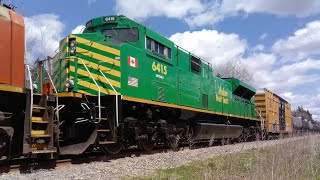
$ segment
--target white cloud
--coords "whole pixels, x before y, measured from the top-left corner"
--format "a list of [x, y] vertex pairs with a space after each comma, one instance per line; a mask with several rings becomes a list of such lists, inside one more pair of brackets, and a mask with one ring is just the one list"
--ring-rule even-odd
[[227, 34], [219, 32], [215, 30], [208, 30], [204, 29], [200, 31], [192, 31], [194, 32], [187, 31], [183, 33], [177, 33], [171, 36], [170, 39], [171, 40], [180, 46], [199, 56], [208, 61], [212, 64], [217, 65], [226, 61], [236, 58], [241, 57], [247, 48], [247, 44], [245, 40], [241, 39], [237, 34]]
[[313, 115], [313, 119], [319, 121], [320, 123], [320, 94], [312, 94], [300, 93], [296, 94], [292, 92], [289, 91], [282, 94], [280, 95], [282, 96], [288, 101], [292, 103], [292, 109], [296, 109], [297, 107], [302, 105], [304, 109], [309, 110]]
[[[320, 81], [320, 60], [309, 59], [294, 63], [285, 65], [278, 67], [278, 60], [274, 54], [255, 53], [246, 58], [242, 59], [243, 63], [247, 65], [248, 69], [254, 74], [255, 87], [259, 88], [263, 88], [265, 87], [277, 92], [277, 93], [281, 93], [304, 85], [310, 83], [315, 83]], [[313, 69], [315, 72], [311, 73]]]
[[264, 33], [260, 35], [259, 39], [262, 40], [266, 39], [268, 35], [267, 33]]
[[42, 59], [48, 56], [53, 56], [59, 45], [59, 42], [62, 38], [62, 34], [65, 26], [60, 20], [58, 16], [53, 14], [42, 14], [25, 18], [26, 32], [26, 57], [27, 63], [31, 64], [38, 58]]
[[255, 53], [250, 55], [246, 58], [244, 58], [242, 59], [244, 63], [248, 66], [248, 69], [251, 69], [258, 72], [261, 71], [271, 71], [273, 66], [276, 62], [276, 56], [273, 54], [257, 53]]
[[298, 30], [291, 36], [285, 39], [281, 39], [276, 42], [273, 46], [273, 51], [279, 54], [289, 61], [292, 60], [297, 60], [308, 57], [308, 56], [312, 55], [316, 55], [320, 54], [320, 21], [314, 21], [309, 23], [303, 28]]
[[143, 19], [156, 16], [164, 16], [172, 18], [182, 19], [191, 26], [213, 25], [224, 20], [224, 18], [234, 16], [241, 14], [264, 13], [280, 16], [286, 16], [305, 17], [320, 13], [320, 1], [316, 0], [307, 0], [303, 1], [299, 0], [214, 0], [210, 1], [206, 0], [168, 0], [158, 1], [152, 0], [148, 1], [140, 0], [133, 0], [129, 3], [125, 0], [116, 0], [116, 10], [118, 14], [122, 14], [134, 19]]
[[292, 15], [298, 17], [304, 17], [319, 13], [320, 13], [320, 1], [316, 0], [303, 0], [305, 1], [299, 0], [224, 0], [222, 4], [222, 8], [224, 12], [229, 12], [229, 13], [242, 11], [249, 14], [252, 13], [265, 13], [272, 14], [280, 16], [285, 16]]
[[132, 0], [129, 2], [126, 0], [117, 0], [116, 3], [116, 9], [118, 13], [118, 14], [122, 14], [134, 19], [142, 19], [154, 16], [165, 16], [173, 18], [177, 18], [179, 19], [189, 14], [190, 13], [198, 13], [202, 11], [203, 7], [200, 1], [198, 0], [164, 0], [160, 1], [148, 0], [149, 1], [141, 0]]
[[214, 1], [207, 4], [202, 4], [204, 11], [203, 11], [199, 13], [189, 14], [189, 15], [184, 17], [184, 19], [189, 26], [196, 26], [213, 25], [224, 20], [225, 16], [225, 14], [221, 12], [221, 5], [218, 1]]
[[78, 26], [72, 30], [71, 34], [81, 34], [85, 28], [85, 26], [84, 25], [80, 25]]
[[265, 47], [263, 46], [265, 45], [259, 44], [255, 46], [251, 49], [254, 51], [263, 51]]

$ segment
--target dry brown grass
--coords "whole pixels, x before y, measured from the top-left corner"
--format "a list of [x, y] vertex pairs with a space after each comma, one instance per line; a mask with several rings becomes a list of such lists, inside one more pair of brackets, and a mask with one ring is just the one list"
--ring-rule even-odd
[[276, 180], [307, 179], [316, 179], [320, 180], [320, 139], [317, 139], [316, 136], [307, 136], [301, 140], [285, 142], [283, 144], [272, 147], [248, 150], [242, 153], [224, 155], [204, 161], [196, 161], [186, 165], [176, 168], [160, 170], [149, 176], [136, 178], [139, 179], [219, 179], [224, 180], [235, 179], [233, 180], [242, 179]]

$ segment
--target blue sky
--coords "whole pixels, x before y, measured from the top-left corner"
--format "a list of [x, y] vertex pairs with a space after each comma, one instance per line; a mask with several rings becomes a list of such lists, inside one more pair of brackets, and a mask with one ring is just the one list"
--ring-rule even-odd
[[303, 105], [313, 113], [315, 118], [320, 119], [320, 1], [316, 0], [193, 0], [152, 0], [148, 1], [142, 0], [70, 0], [66, 1], [10, 0], [19, 8], [15, 10], [26, 16], [27, 32], [27, 38], [39, 39], [39, 32], [45, 32], [47, 40], [45, 44], [37, 42], [27, 53], [29, 60], [47, 54], [54, 54], [58, 40], [69, 34], [78, 27], [77, 31], [90, 19], [98, 16], [118, 14], [122, 14], [141, 22], [185, 48], [200, 56], [218, 68], [228, 61], [236, 59], [246, 66], [254, 77], [254, 86], [258, 88], [267, 88], [279, 94], [292, 103], [294, 107], [298, 105]]

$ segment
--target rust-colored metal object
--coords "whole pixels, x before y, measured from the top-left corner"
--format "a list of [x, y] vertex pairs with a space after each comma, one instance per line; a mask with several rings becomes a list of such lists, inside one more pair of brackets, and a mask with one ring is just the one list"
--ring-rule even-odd
[[8, 84], [14, 86], [20, 87], [24, 87], [25, 79], [24, 55], [25, 47], [25, 28], [23, 16], [22, 16], [15, 12], [3, 6], [0, 6], [0, 57], [1, 55], [0, 62], [0, 83]]

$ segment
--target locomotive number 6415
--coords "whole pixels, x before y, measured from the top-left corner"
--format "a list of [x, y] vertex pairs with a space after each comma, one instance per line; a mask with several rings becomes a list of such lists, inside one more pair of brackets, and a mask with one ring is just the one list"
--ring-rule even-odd
[[152, 69], [153, 71], [157, 71], [162, 74], [166, 75], [167, 73], [167, 66], [164, 65], [160, 63], [153, 62], [152, 65]]

